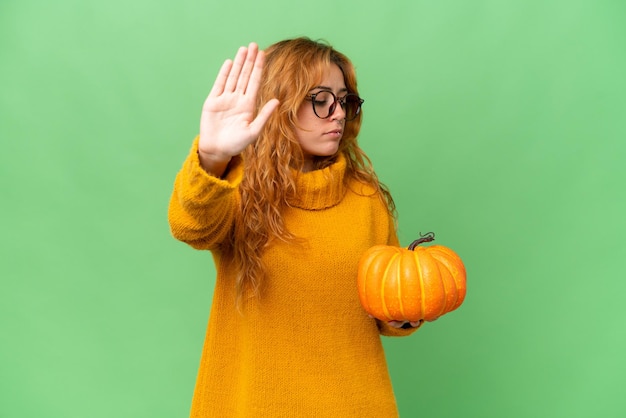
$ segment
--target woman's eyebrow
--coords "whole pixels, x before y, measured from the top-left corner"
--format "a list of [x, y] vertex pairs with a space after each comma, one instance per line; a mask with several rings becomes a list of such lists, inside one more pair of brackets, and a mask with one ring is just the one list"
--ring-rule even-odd
[[[319, 85], [321, 86], [316, 86], [310, 89], [313, 90], [320, 90], [331, 91], [332, 93], [332, 88], [327, 86], [323, 86]], [[338, 91], [338, 93], [347, 92], [348, 90], [348, 89], [344, 87]]]

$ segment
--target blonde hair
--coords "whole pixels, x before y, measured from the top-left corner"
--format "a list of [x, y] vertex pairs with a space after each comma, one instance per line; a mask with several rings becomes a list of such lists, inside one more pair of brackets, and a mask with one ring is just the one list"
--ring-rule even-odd
[[[297, 139], [297, 113], [309, 91], [320, 82], [331, 64], [335, 64], [342, 70], [348, 92], [358, 94], [355, 70], [349, 59], [326, 43], [314, 41], [307, 38], [297, 38], [276, 43], [265, 50], [266, 58], [257, 105], [257, 107], [276, 97], [280, 102], [257, 140], [243, 152], [244, 168], [244, 177], [239, 187], [241, 196], [240, 207], [230, 241], [225, 249], [237, 270], [236, 288], [239, 302], [246, 291], [252, 291], [252, 295], [259, 296], [259, 291], [265, 277], [262, 256], [264, 249], [276, 239], [294, 243], [298, 238], [286, 229], [282, 213], [287, 201], [296, 191], [292, 170], [302, 169], [304, 161], [303, 154]], [[355, 180], [373, 186], [379, 193], [388, 208], [390, 215], [395, 216], [395, 205], [386, 187], [379, 182], [368, 158], [358, 145], [356, 139], [360, 129], [362, 117], [362, 111], [356, 119], [346, 122], [338, 153], [343, 153], [347, 162], [345, 181]], [[315, 157], [315, 169], [327, 167], [337, 159], [335, 155], [330, 157]]]

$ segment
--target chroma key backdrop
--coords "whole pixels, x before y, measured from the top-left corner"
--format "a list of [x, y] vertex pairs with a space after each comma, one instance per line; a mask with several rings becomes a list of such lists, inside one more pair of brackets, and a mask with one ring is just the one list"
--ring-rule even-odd
[[252, 40], [264, 47], [284, 38], [303, 36], [326, 40], [354, 61], [364, 102], [360, 141], [382, 181], [390, 188], [398, 207], [400, 240], [405, 247], [421, 234], [435, 232], [435, 242], [457, 251], [467, 267], [467, 296], [462, 306], [406, 338], [383, 338], [401, 417], [459, 418], [616, 417], [626, 414], [626, 315], [624, 311], [626, 234], [626, 3], [620, 0], [328, 1], [176, 0], [1, 0], [0, 5], [0, 286], [0, 418], [168, 418], [188, 415], [216, 275], [210, 253], [193, 250], [170, 236], [166, 213], [174, 178], [197, 133], [201, 106], [223, 61]]

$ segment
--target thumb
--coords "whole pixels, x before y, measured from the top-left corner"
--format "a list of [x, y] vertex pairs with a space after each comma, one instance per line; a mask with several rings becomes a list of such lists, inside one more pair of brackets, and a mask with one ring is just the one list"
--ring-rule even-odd
[[267, 122], [272, 113], [278, 108], [279, 102], [277, 99], [271, 99], [260, 109], [256, 117], [250, 124], [250, 129], [257, 135], [259, 134], [263, 127]]

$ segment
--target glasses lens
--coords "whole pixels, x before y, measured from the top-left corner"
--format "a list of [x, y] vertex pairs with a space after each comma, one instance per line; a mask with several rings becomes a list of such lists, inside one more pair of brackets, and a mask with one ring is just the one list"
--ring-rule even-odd
[[360, 112], [362, 102], [360, 98], [355, 94], [349, 94], [344, 97], [345, 103], [344, 109], [346, 114], [346, 120], [351, 120], [355, 119]]
[[314, 111], [317, 116], [321, 118], [327, 118], [332, 114], [335, 109], [336, 104], [335, 97], [331, 92], [326, 91], [322, 91], [314, 95], [313, 102]]

